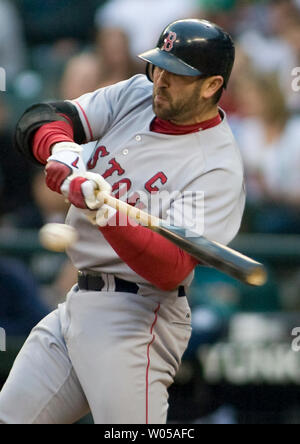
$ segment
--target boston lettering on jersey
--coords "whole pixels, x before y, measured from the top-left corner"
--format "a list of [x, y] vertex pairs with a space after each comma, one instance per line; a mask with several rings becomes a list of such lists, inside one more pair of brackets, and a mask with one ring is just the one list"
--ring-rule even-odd
[[[120, 199], [127, 194], [127, 199], [126, 200], [130, 205], [138, 207], [140, 209], [145, 209], [146, 207], [140, 200], [140, 195], [137, 191], [130, 195], [128, 195], [129, 192], [132, 187], [132, 181], [128, 178], [123, 178], [112, 185], [112, 191], [116, 198]], [[160, 184], [164, 185], [168, 180], [166, 175], [162, 172], [158, 172], [147, 181], [144, 186], [146, 190], [150, 193], [154, 193], [159, 191], [158, 185]], [[87, 169], [91, 170], [95, 168], [99, 159], [107, 156], [110, 154], [105, 146], [101, 145], [102, 146], [97, 147], [89, 160], [87, 164]], [[125, 175], [125, 171], [117, 160], [114, 158], [107, 163], [112, 166], [106, 170], [102, 175], [104, 179], [111, 177], [115, 173], [119, 176]]]
[[[176, 135], [181, 135], [206, 130], [218, 125], [222, 122], [221, 110], [217, 116], [203, 122], [191, 125], [176, 125], [169, 121], [163, 120], [155, 117], [151, 123], [150, 127], [151, 131], [165, 134]], [[150, 194], [158, 192], [160, 190], [158, 184], [165, 185], [168, 179], [164, 172], [158, 172], [145, 183], [144, 187]], [[115, 197], [119, 199], [129, 192], [132, 186], [132, 182], [129, 178], [125, 178], [113, 183], [112, 190], [115, 195]], [[87, 164], [87, 168], [90, 170], [95, 168], [99, 159], [107, 156], [110, 154], [105, 146], [102, 145], [97, 147]], [[108, 163], [112, 166], [103, 173], [104, 180], [112, 176], [116, 171], [119, 176], [125, 174], [125, 171], [119, 163], [113, 158]], [[141, 209], [146, 209], [145, 205], [140, 200], [140, 195], [136, 192], [127, 198], [128, 203]]]

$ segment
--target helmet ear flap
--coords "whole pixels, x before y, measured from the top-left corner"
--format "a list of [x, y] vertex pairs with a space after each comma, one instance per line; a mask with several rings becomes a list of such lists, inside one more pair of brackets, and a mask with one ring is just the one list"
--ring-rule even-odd
[[152, 64], [148, 62], [146, 66], [146, 75], [149, 81], [153, 83], [153, 75], [154, 67], [156, 67]]

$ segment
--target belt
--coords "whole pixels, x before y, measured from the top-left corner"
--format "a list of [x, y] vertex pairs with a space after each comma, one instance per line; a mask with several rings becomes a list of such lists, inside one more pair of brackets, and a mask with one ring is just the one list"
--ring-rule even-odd
[[[97, 291], [102, 291], [106, 284], [104, 280], [101, 275], [79, 271], [78, 274], [78, 286], [80, 290]], [[131, 282], [112, 276], [114, 280], [115, 287], [114, 292], [126, 292], [130, 293], [137, 294], [139, 290], [139, 286], [135, 283]], [[178, 297], [182, 297], [186, 296], [184, 286], [180, 286], [178, 289]]]

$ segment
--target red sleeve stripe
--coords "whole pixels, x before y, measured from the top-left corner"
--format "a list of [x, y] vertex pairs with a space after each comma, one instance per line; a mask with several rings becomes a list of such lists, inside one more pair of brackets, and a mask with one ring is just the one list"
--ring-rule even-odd
[[90, 136], [90, 139], [93, 140], [94, 140], [94, 138], [91, 126], [85, 111], [84, 110], [78, 101], [75, 101], [76, 105], [77, 104], [81, 111], [85, 119], [86, 123], [87, 124]]

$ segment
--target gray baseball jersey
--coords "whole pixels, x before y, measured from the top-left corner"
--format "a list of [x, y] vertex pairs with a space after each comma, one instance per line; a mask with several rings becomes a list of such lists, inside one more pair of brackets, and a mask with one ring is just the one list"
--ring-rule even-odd
[[[71, 207], [66, 221], [78, 230], [80, 237], [78, 242], [68, 253], [78, 269], [100, 272], [106, 284], [101, 291], [86, 291], [74, 286], [68, 294], [66, 302], [62, 304], [33, 330], [16, 360], [9, 377], [0, 394], [0, 423], [73, 423], [90, 409], [96, 423], [166, 423], [168, 407], [168, 387], [172, 384], [191, 333], [191, 315], [187, 297], [180, 297], [177, 291], [161, 291], [135, 273], [122, 261], [108, 244], [98, 229], [90, 224], [81, 210]], [[141, 207], [147, 206], [151, 196], [155, 194], [162, 198], [151, 200], [151, 214], [181, 223], [213, 240], [226, 244], [234, 237], [239, 228], [244, 206], [243, 170], [240, 155], [224, 113], [222, 123], [202, 132], [173, 136], [150, 131], [150, 125], [155, 116], [152, 109], [152, 86], [142, 74], [123, 82], [94, 92], [73, 101], [81, 117], [89, 144], [85, 145], [83, 154], [89, 170], [99, 173], [112, 185], [114, 193], [121, 197], [125, 183], [130, 202]], [[137, 283], [138, 293], [116, 290], [115, 277]], [[183, 284], [188, 285], [192, 279], [192, 273]]]
[[[151, 199], [151, 214], [165, 219], [169, 217], [177, 226], [176, 219], [184, 225], [210, 239], [226, 244], [235, 236], [239, 228], [244, 207], [243, 170], [240, 154], [225, 115], [221, 124], [206, 131], [179, 136], [158, 133], [150, 131], [150, 125], [155, 116], [152, 109], [152, 86], [145, 76], [138, 75], [128, 80], [83, 96], [72, 102], [77, 108], [86, 132], [87, 140], [97, 140], [87, 162], [87, 166], [90, 171], [99, 173], [111, 184], [115, 193], [123, 186], [127, 186], [127, 195], [130, 201], [149, 208], [148, 202], [152, 192], [159, 192], [160, 199]], [[67, 222], [78, 230], [80, 235], [79, 242], [69, 252], [71, 258], [77, 268], [93, 270], [110, 274], [139, 283], [145, 283], [144, 279], [137, 275], [117, 256], [96, 227], [91, 228], [84, 215], [73, 206], [67, 216]], [[178, 215], [180, 207], [184, 210], [183, 219]], [[191, 283], [192, 275], [187, 278], [186, 283]], [[197, 222], [194, 215], [198, 215]]]

